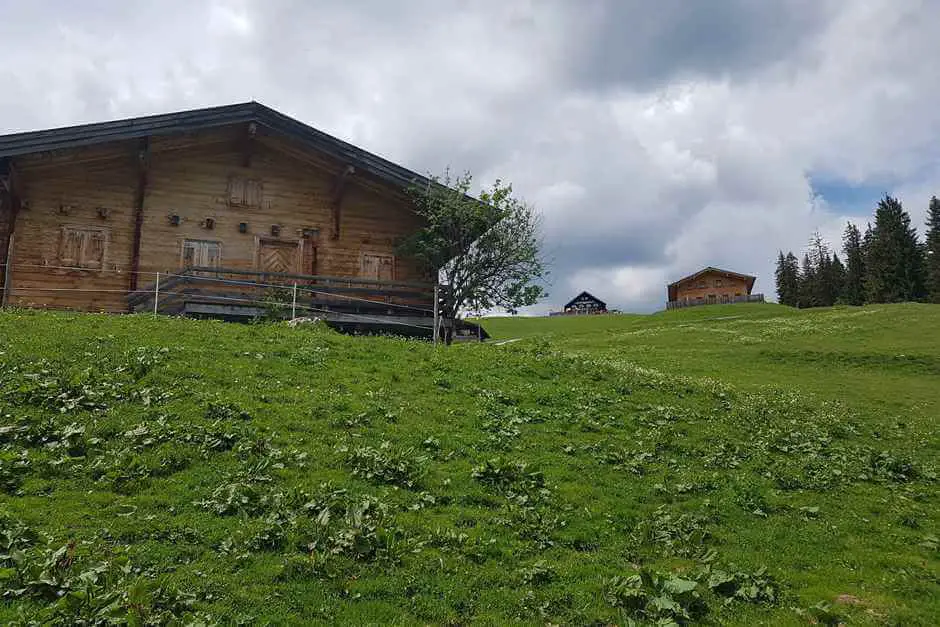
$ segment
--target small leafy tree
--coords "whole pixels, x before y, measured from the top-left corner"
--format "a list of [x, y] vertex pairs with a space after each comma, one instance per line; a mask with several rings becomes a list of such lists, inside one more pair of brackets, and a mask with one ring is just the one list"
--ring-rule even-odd
[[[416, 213], [424, 219], [425, 227], [399, 244], [399, 252], [420, 262], [435, 277], [440, 279], [447, 288], [441, 304], [442, 318], [454, 320], [462, 310], [480, 311], [501, 307], [513, 314], [521, 307], [532, 305], [545, 295], [541, 282], [547, 274], [546, 264], [541, 255], [540, 218], [534, 209], [512, 195], [512, 187], [498, 180], [477, 199], [470, 195], [472, 174], [454, 177], [447, 170], [442, 177], [432, 177], [429, 185], [412, 187], [410, 193]], [[450, 329], [445, 329], [445, 340], [450, 341]]]

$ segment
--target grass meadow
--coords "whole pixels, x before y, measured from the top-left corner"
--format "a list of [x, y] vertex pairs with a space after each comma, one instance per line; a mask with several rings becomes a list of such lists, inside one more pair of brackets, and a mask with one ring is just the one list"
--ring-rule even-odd
[[446, 349], [415, 341], [341, 336], [322, 328], [13, 310], [0, 313], [0, 622], [7, 624], [631, 624], [935, 624], [940, 612], [940, 513], [937, 476], [940, 453], [940, 307], [909, 304], [799, 311], [768, 304], [705, 307], [653, 315], [486, 319], [494, 339], [520, 339], [504, 345], [463, 343]]

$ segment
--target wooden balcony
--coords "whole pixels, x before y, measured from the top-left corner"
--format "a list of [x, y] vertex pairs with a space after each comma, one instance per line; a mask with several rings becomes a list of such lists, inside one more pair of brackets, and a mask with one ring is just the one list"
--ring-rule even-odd
[[751, 294], [740, 296], [725, 296], [707, 297], [699, 299], [684, 301], [671, 301], [667, 303], [667, 310], [706, 305], [743, 303], [765, 303], [764, 294]]
[[[356, 278], [266, 272], [220, 268], [188, 267], [129, 293], [127, 300], [131, 311], [204, 318], [215, 318], [235, 321], [268, 318], [316, 317], [341, 331], [359, 333], [391, 333], [410, 336], [429, 337], [433, 332], [433, 284]], [[457, 334], [488, 337], [474, 325], [457, 321]]]

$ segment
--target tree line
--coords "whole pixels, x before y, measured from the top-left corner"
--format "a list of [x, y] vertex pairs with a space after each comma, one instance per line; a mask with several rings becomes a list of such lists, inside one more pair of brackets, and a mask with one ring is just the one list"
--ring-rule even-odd
[[874, 216], [874, 224], [869, 222], [863, 234], [855, 224], [849, 223], [843, 233], [842, 259], [817, 232], [812, 237], [801, 260], [791, 252], [779, 252], [775, 275], [778, 301], [782, 304], [803, 308], [831, 306], [837, 304], [860, 305], [871, 303], [918, 301], [940, 303], [940, 201], [935, 196], [930, 200], [925, 241], [921, 242], [908, 214], [898, 199], [887, 195], [878, 203]]

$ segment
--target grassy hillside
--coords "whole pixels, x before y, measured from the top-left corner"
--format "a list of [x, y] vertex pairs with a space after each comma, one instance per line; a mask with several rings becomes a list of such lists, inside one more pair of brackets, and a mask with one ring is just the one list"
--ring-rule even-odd
[[795, 313], [769, 305], [708, 308], [650, 316], [490, 321], [491, 334], [524, 339], [508, 345], [464, 345], [443, 349], [416, 342], [342, 337], [321, 329], [34, 312], [0, 312], [0, 622], [73, 622], [106, 618], [158, 623], [173, 617], [225, 623], [602, 623], [644, 620], [790, 624], [844, 620], [864, 624], [932, 624], [940, 613], [937, 410], [940, 405], [940, 308], [914, 305]]

